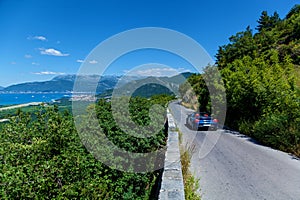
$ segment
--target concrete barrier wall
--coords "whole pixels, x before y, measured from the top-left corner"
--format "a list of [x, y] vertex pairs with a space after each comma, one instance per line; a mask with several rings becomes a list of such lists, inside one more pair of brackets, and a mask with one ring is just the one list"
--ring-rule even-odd
[[182, 172], [181, 164], [180, 160], [179, 139], [178, 135], [179, 135], [178, 131], [176, 131], [176, 127], [173, 116], [171, 114], [168, 109], [167, 118], [168, 116], [168, 130], [167, 151], [165, 156], [165, 160], [164, 167], [162, 177], [161, 187], [159, 195], [159, 199], [162, 200], [184, 200], [184, 188]]

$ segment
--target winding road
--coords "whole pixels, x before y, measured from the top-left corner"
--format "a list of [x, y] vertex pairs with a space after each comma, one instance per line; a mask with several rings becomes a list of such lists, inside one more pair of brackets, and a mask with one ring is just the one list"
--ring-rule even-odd
[[169, 104], [169, 107], [174, 117], [177, 126], [183, 134], [183, 144], [192, 151], [191, 165], [190, 170], [196, 177], [200, 179], [200, 192], [203, 200], [245, 200], [249, 199], [286, 200], [300, 200], [300, 160], [286, 153], [263, 146], [246, 136], [235, 132], [231, 132], [223, 130], [213, 131], [195, 131], [190, 129], [185, 125], [185, 121], [187, 114], [192, 112], [192, 110], [187, 109], [175, 102]]

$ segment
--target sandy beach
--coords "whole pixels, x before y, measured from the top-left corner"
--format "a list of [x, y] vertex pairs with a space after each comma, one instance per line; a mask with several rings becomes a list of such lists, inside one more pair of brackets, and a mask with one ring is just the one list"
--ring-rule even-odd
[[0, 108], [0, 111], [11, 109], [20, 108], [22, 107], [33, 106], [41, 105], [43, 102], [30, 102], [32, 103], [21, 104], [12, 106], [4, 107]]

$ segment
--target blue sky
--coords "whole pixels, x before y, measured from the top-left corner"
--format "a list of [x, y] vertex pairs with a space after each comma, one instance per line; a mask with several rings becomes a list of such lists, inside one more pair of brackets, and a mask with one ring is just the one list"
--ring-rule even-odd
[[[81, 63], [100, 42], [120, 32], [135, 28], [146, 27], [162, 27], [178, 31], [196, 40], [214, 58], [219, 46], [227, 44], [230, 36], [245, 29], [248, 25], [254, 30], [258, 19], [263, 9], [271, 13], [277, 11], [282, 19], [297, 2], [296, 0], [258, 0], [204, 1], [196, 0], [192, 1], [136, 0], [129, 1], [117, 0], [106, 1], [102, 0], [89, 1], [63, 0], [40, 1], [36, 0], [0, 0], [0, 65], [1, 73], [0, 86], [7, 86], [15, 83], [48, 80], [59, 74], [74, 74], [79, 70]], [[159, 63], [169, 65], [180, 70], [192, 70], [188, 63], [169, 53], [148, 50], [130, 55], [125, 59], [116, 62], [107, 70], [106, 74], [121, 74], [133, 67], [145, 63]], [[98, 65], [98, 60], [89, 60], [90, 64]]]

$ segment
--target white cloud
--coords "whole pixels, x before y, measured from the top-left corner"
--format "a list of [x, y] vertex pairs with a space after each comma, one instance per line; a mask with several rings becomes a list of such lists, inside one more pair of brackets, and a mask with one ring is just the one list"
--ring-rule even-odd
[[34, 62], [32, 62], [32, 65], [37, 65], [37, 66], [41, 64]]
[[47, 41], [47, 38], [44, 36], [32, 36], [34, 37], [30, 36], [26, 38], [29, 40], [34, 40]]
[[153, 76], [157, 77], [166, 76], [173, 76], [178, 74], [179, 72], [176, 70], [172, 68], [151, 68], [147, 69], [143, 69], [134, 71], [134, 75], [135, 74], [139, 76]]
[[91, 64], [97, 64], [99, 62], [95, 60], [92, 60], [88, 62]]
[[16, 62], [12, 61], [11, 64], [13, 65], [18, 64]]
[[28, 59], [33, 57], [31, 56], [33, 55], [28, 54], [25, 54], [24, 57]]
[[63, 75], [66, 73], [58, 72], [47, 71], [44, 71], [40, 72], [35, 72], [32, 74], [39, 75]]
[[181, 71], [185, 71], [186, 69], [182, 67], [180, 67], [176, 70]]
[[69, 54], [67, 54], [63, 53], [58, 50], [52, 48], [46, 49], [41, 48], [39, 49], [41, 54], [44, 55], [59, 56], [69, 56]]
[[191, 70], [190, 69], [186, 69], [186, 68], [181, 67], [176, 70], [181, 73], [186, 72], [191, 72]]
[[85, 62], [83, 61], [85, 60], [79, 59], [77, 60], [76, 61], [76, 62], [81, 63]]
[[47, 37], [42, 36], [35, 36], [34, 39], [44, 41], [48, 40], [45, 38]]
[[182, 68], [173, 68], [167, 65], [158, 63], [147, 63], [135, 67], [129, 70], [123, 70], [124, 73], [129, 76], [147, 76], [160, 77], [164, 76], [169, 77], [177, 75], [183, 72], [189, 71], [187, 69], [180, 67]]

